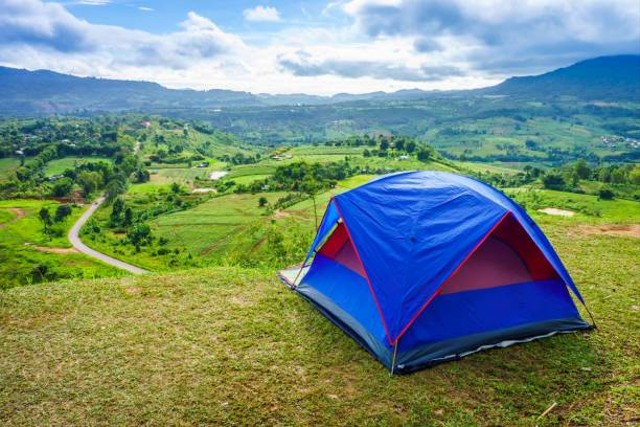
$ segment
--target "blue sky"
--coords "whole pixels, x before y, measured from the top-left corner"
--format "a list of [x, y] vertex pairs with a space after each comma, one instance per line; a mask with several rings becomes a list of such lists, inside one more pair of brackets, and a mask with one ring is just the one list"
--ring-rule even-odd
[[410, 88], [433, 89], [459, 89], [481, 87], [497, 83], [509, 76], [540, 73], [590, 57], [624, 53], [640, 53], [640, 3], [636, 0], [411, 0], [308, 0], [304, 1], [194, 0], [0, 0], [0, 65], [31, 69], [48, 69], [81, 76], [155, 81], [169, 87], [202, 89], [221, 88], [255, 92], [332, 94], [341, 92], [360, 93], [380, 90], [391, 91]]

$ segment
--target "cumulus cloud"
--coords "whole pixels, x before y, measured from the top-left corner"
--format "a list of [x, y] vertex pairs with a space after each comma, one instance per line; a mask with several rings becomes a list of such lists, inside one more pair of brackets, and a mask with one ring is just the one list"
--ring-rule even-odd
[[[570, 1], [566, 0], [527, 0], [520, 2], [505, 2], [494, 0], [480, 0], [472, 2], [461, 0], [401, 0], [391, 1], [369, 0], [353, 0], [341, 5], [343, 10], [354, 19], [357, 27], [362, 33], [371, 38], [407, 36], [413, 37], [416, 53], [426, 53], [448, 49], [440, 40], [444, 39], [462, 41], [469, 47], [458, 57], [471, 63], [475, 68], [494, 72], [530, 69], [533, 60], [542, 65], [555, 64], [601, 54], [640, 51], [640, 8], [635, 0], [614, 0], [606, 2], [595, 0]], [[505, 69], [510, 63], [511, 69]]]
[[281, 69], [302, 77], [332, 75], [354, 79], [364, 77], [370, 77], [376, 79], [386, 79], [413, 82], [438, 81], [457, 76], [461, 76], [462, 72], [458, 68], [450, 66], [434, 66], [423, 64], [413, 67], [391, 62], [385, 62], [369, 60], [327, 59], [315, 59], [308, 53], [304, 51], [299, 51], [292, 55], [283, 55], [278, 58], [278, 63]]
[[280, 16], [279, 12], [275, 7], [258, 5], [254, 8], [244, 10], [243, 13], [244, 18], [248, 21], [259, 22], [276, 22], [280, 21]]
[[87, 35], [90, 25], [85, 21], [80, 20], [75, 17], [59, 4], [42, 2], [34, 0], [0, 0], [0, 46], [27, 44], [64, 52], [88, 51], [95, 47]]
[[[179, 24], [180, 30], [161, 35], [114, 26], [91, 24], [75, 17], [59, 4], [42, 2], [37, 0], [0, 0], [0, 60], [14, 59], [17, 52], [38, 51], [43, 58], [55, 56], [56, 52], [68, 55], [66, 60], [82, 59], [87, 62], [95, 61], [105, 67], [123, 65], [160, 66], [175, 69], [183, 69], [198, 61], [215, 59], [243, 48], [244, 44], [238, 36], [226, 33], [210, 20], [193, 12], [189, 12], [186, 19]], [[57, 55], [58, 61], [63, 58]]]

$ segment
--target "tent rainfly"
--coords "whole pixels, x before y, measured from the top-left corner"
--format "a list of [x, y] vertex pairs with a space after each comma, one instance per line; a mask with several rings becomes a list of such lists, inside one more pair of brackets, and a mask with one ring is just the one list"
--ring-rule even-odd
[[581, 318], [570, 292], [584, 305], [584, 300], [547, 238], [525, 211], [500, 191], [469, 177], [444, 172], [418, 171], [385, 175], [357, 188], [333, 197], [329, 203], [303, 266], [281, 271], [280, 278], [368, 351], [393, 373], [408, 373], [437, 363], [456, 359], [481, 350], [511, 345], [566, 332], [589, 329], [593, 326]]

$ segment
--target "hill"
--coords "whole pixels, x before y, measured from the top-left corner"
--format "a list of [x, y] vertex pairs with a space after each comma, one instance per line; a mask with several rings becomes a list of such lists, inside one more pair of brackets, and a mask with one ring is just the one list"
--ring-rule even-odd
[[[13, 289], [0, 294], [0, 329], [4, 340], [0, 350], [0, 419], [4, 425], [114, 425], [345, 425], [381, 424], [400, 425], [621, 425], [637, 416], [637, 389], [633, 384], [639, 336], [632, 305], [634, 271], [614, 268], [618, 263], [632, 266], [638, 254], [629, 242], [611, 237], [578, 236], [560, 241], [562, 251], [600, 322], [599, 332], [565, 335], [506, 349], [490, 351], [404, 377], [391, 377], [370, 356], [307, 304], [276, 281], [273, 271], [220, 268], [144, 277], [63, 283]], [[540, 422], [535, 419], [555, 401], [559, 405]]]
[[584, 99], [623, 100], [637, 101], [640, 97], [640, 55], [621, 55], [615, 56], [601, 57], [580, 62], [568, 67], [555, 70], [538, 76], [514, 77], [494, 87], [487, 89], [488, 94], [498, 95], [523, 96], [533, 98], [548, 98], [568, 96]]
[[535, 98], [547, 97], [570, 96], [581, 98], [617, 101], [622, 100], [637, 100], [640, 92], [640, 55], [622, 55], [592, 59], [538, 76], [514, 77], [494, 87], [475, 90], [442, 92], [438, 91], [402, 90], [393, 93], [379, 92], [364, 94], [339, 94], [329, 97], [302, 94], [282, 95], [253, 94], [245, 92], [217, 89], [205, 91], [167, 89], [156, 83], [76, 77], [45, 70], [31, 71], [0, 67], [0, 90], [3, 94], [3, 102], [0, 106], [0, 115], [15, 116], [85, 111], [140, 111], [144, 112], [218, 109], [291, 105], [333, 105], [349, 103], [372, 103], [397, 102], [412, 103], [427, 99], [465, 98], [486, 95], [505, 95]]
[[221, 90], [198, 91], [192, 90], [172, 90], [152, 82], [100, 79], [91, 77], [83, 78], [67, 75], [45, 70], [31, 71], [0, 67], [0, 90], [3, 94], [3, 102], [0, 106], [0, 115], [20, 116], [38, 114], [73, 112], [85, 110], [92, 111], [139, 111], [152, 112], [157, 109], [207, 108], [216, 108], [234, 106], [261, 105], [256, 96], [244, 92]]
[[[612, 201], [599, 217], [553, 217], [532, 211], [578, 284], [600, 327], [595, 332], [564, 335], [505, 349], [484, 352], [407, 376], [393, 377], [357, 345], [309, 305], [277, 281], [274, 269], [219, 267], [145, 276], [62, 282], [0, 290], [0, 421], [1, 425], [407, 425], [431, 426], [516, 425], [625, 425], [638, 418], [637, 355], [640, 351], [637, 290], [639, 273], [637, 237], [606, 231], [606, 222], [637, 221], [637, 216], [620, 201]], [[560, 201], [566, 197], [577, 210], [584, 201], [566, 193], [547, 192], [550, 205], [565, 207]], [[555, 402], [557, 406], [541, 419], [537, 418]]]

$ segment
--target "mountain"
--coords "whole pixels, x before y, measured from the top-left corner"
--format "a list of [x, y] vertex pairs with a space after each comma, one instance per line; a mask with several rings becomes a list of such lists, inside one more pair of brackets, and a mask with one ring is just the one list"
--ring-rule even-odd
[[168, 89], [156, 83], [146, 82], [76, 77], [45, 70], [31, 71], [0, 67], [0, 92], [3, 96], [3, 101], [0, 105], [0, 115], [26, 115], [76, 112], [85, 110], [93, 112], [122, 111], [140, 111], [145, 112], [220, 109], [225, 108], [309, 105], [326, 105], [350, 102], [411, 102], [435, 96], [479, 96], [483, 95], [525, 97], [535, 99], [568, 96], [592, 100], [638, 100], [640, 96], [640, 55], [622, 55], [589, 59], [567, 67], [536, 76], [513, 77], [496, 86], [475, 90], [442, 92], [413, 89], [394, 92], [374, 92], [366, 94], [353, 94], [341, 93], [330, 97], [302, 94], [283, 95], [255, 94], [237, 91], [216, 89], [205, 91]]
[[571, 96], [583, 99], [600, 100], [640, 100], [640, 55], [620, 55], [595, 58], [579, 62], [568, 67], [559, 69], [537, 76], [513, 77], [498, 85], [484, 90], [488, 94], [494, 95], [525, 96], [535, 98], [567, 96]]
[[156, 83], [137, 81], [114, 80], [94, 78], [81, 78], [45, 70], [31, 71], [0, 67], [0, 91], [3, 95], [3, 101], [0, 105], [0, 115], [25, 115], [43, 113], [61, 113], [81, 110], [100, 111], [152, 111], [160, 109], [209, 108], [256, 106], [262, 105], [257, 96], [244, 92], [217, 89], [206, 91], [168, 89]]

